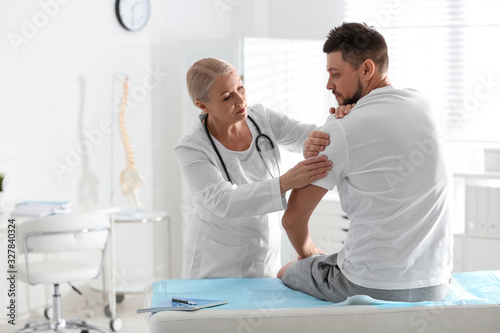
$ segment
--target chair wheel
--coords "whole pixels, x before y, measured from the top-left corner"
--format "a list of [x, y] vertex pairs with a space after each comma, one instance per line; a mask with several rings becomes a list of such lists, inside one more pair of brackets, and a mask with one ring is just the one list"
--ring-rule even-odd
[[85, 329], [86, 330], [82, 330], [81, 333], [89, 333], [89, 331]]
[[104, 308], [104, 315], [105, 313], [106, 317], [111, 318], [112, 316], [110, 308], [109, 304], [108, 306], [107, 304]]
[[121, 318], [116, 318], [110, 321], [110, 327], [112, 331], [116, 332], [120, 331], [123, 327], [123, 320], [122, 322]]
[[125, 295], [123, 294], [116, 294], [116, 302], [119, 303], [123, 302], [123, 301], [125, 297]]
[[44, 317], [48, 320], [50, 320], [52, 317], [52, 313], [51, 313], [52, 308], [53, 307], [49, 306], [45, 308], [44, 313]]
[[[109, 304], [104, 307], [104, 312], [106, 316], [106, 317], [111, 318], [112, 316], [112, 315]], [[124, 301], [125, 295], [123, 294], [116, 294], [115, 300], [116, 298], [116, 303], [120, 303]]]

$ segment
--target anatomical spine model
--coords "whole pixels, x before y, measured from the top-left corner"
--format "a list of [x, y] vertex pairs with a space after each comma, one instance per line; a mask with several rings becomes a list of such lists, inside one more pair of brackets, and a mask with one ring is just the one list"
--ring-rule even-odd
[[132, 198], [138, 208], [141, 208], [141, 204], [138, 198], [138, 189], [143, 183], [143, 177], [138, 172], [135, 167], [135, 156], [126, 130], [125, 117], [125, 113], [128, 96], [128, 77], [125, 77], [123, 87], [123, 97], [120, 109], [119, 120], [120, 131], [123, 144], [125, 149], [127, 164], [126, 168], [120, 173], [120, 181], [122, 192], [130, 201]]

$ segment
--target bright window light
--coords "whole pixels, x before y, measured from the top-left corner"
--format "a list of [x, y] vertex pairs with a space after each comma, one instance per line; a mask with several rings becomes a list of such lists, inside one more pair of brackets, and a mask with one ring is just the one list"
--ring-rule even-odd
[[490, 0], [418, 0], [378, 1], [343, 0], [341, 9], [344, 22], [364, 22], [374, 27], [385, 36], [389, 50], [389, 76], [394, 86], [412, 88], [422, 91], [431, 99], [442, 113], [448, 127], [450, 138], [455, 141], [484, 142], [500, 142], [500, 67], [494, 65], [500, 57], [500, 44], [497, 39], [500, 32], [500, 1]]

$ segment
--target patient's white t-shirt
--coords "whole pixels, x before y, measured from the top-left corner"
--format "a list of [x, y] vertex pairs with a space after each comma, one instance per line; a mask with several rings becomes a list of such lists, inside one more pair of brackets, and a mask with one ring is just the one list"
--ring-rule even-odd
[[331, 116], [321, 130], [330, 134], [330, 143], [324, 153], [333, 163], [333, 170], [324, 178], [313, 184], [329, 190], [338, 187], [342, 208], [350, 219], [350, 223], [344, 246], [338, 256], [338, 263], [341, 270], [350, 281], [364, 287], [382, 289], [408, 289], [439, 285], [448, 282], [451, 276], [453, 239], [451, 226], [452, 220], [453, 180], [445, 131], [440, 124], [441, 113], [435, 113], [429, 101], [419, 92], [386, 86], [375, 90], [360, 99], [349, 115], [341, 119]]

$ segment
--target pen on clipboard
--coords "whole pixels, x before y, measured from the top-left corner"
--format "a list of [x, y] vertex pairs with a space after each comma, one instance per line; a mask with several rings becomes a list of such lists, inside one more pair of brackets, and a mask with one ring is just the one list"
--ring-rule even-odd
[[186, 304], [191, 305], [196, 305], [199, 303], [183, 299], [177, 298], [172, 298], [172, 301], [178, 303]]

